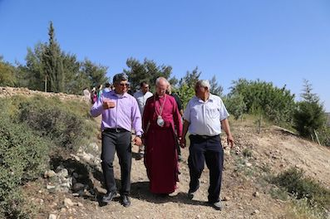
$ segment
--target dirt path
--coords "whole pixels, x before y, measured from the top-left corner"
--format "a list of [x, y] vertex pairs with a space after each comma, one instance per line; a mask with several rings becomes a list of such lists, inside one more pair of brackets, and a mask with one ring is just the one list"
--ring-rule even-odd
[[[181, 150], [184, 160], [180, 164], [181, 173], [179, 187], [176, 192], [165, 198], [159, 197], [150, 193], [148, 188], [149, 184], [142, 160], [133, 159], [132, 168], [132, 180], [131, 197], [132, 205], [128, 208], [124, 208], [119, 202], [119, 196], [106, 206], [100, 206], [98, 199], [105, 191], [98, 179], [93, 179], [94, 186], [97, 192], [97, 196], [73, 197], [71, 193], [63, 194], [52, 194], [59, 203], [66, 197], [70, 198], [73, 202], [80, 202], [82, 206], [74, 206], [63, 211], [63, 206], [59, 205], [45, 212], [57, 214], [57, 218], [92, 218], [96, 219], [117, 218], [173, 218], [177, 219], [198, 218], [290, 218], [290, 211], [288, 203], [271, 198], [269, 192], [253, 173], [261, 166], [269, 166], [273, 172], [279, 172], [291, 166], [295, 166], [306, 170], [307, 175], [316, 179], [326, 186], [330, 186], [330, 150], [288, 134], [284, 134], [273, 127], [258, 135], [251, 129], [244, 127], [236, 127], [234, 132], [239, 150], [249, 149], [253, 152], [249, 160], [244, 159], [241, 152], [236, 155], [234, 151], [225, 153], [225, 169], [223, 175], [222, 191], [221, 196], [227, 200], [222, 202], [224, 207], [222, 211], [217, 211], [206, 204], [208, 184], [208, 169], [204, 170], [201, 179], [201, 185], [193, 201], [187, 198], [189, 179], [189, 174], [187, 165], [188, 149]], [[120, 175], [118, 162], [116, 158], [115, 163], [115, 175], [119, 186]], [[139, 148], [133, 145], [133, 157]], [[244, 167], [245, 174], [238, 170]], [[247, 162], [253, 165], [247, 166]], [[250, 171], [252, 175], [246, 174]]]

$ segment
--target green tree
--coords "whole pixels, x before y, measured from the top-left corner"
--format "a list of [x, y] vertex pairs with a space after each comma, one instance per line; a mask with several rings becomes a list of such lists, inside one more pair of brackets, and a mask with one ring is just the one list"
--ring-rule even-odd
[[216, 79], [216, 76], [215, 75], [211, 78], [210, 83], [210, 92], [215, 95], [217, 95], [221, 97], [222, 96], [223, 88], [221, 85], [219, 85]]
[[245, 104], [243, 95], [236, 93], [230, 96], [231, 97], [224, 98], [224, 101], [227, 109], [230, 114], [233, 115], [236, 120], [242, 117], [246, 109], [246, 104]]
[[45, 79], [47, 87], [45, 89], [46, 91], [59, 92], [64, 92], [64, 83], [65, 79], [64, 72], [63, 59], [61, 56], [63, 55], [59, 45], [56, 40], [55, 37], [55, 32], [52, 21], [51, 23], [50, 21], [49, 31], [48, 33], [49, 37], [49, 41], [42, 56], [43, 65], [45, 74]]
[[96, 87], [105, 83], [109, 81], [109, 79], [106, 75], [107, 69], [108, 68], [99, 64], [96, 64], [91, 61], [87, 59], [85, 59], [83, 63], [81, 65], [81, 71], [79, 83], [83, 85], [81, 88], [81, 91], [85, 86], [86, 88], [88, 84], [93, 87]]
[[[143, 80], [147, 82], [151, 85], [154, 85], [157, 78], [160, 77], [164, 77], [170, 82], [174, 83], [178, 80], [175, 78], [171, 78], [171, 74], [172, 68], [173, 67], [162, 64], [164, 65], [157, 65], [153, 60], [149, 60], [145, 58], [143, 63], [141, 63], [136, 59], [132, 58], [128, 58], [130, 59], [127, 59], [126, 63], [129, 69], [124, 69], [124, 72], [128, 75], [131, 86], [135, 90]], [[150, 88], [154, 90], [153, 86]]]
[[45, 67], [44, 67], [42, 58], [43, 54], [46, 49], [46, 45], [39, 42], [35, 45], [33, 50], [30, 48], [27, 49], [27, 54], [25, 58], [26, 63], [25, 65], [21, 64], [18, 65], [19, 86], [28, 87], [29, 89], [36, 90], [45, 90], [46, 84], [45, 86], [46, 81], [45, 80], [46, 76], [44, 71]]
[[200, 71], [198, 71], [198, 67], [197, 67], [191, 72], [187, 71], [185, 76], [180, 80], [179, 85], [180, 87], [182, 84], [186, 84], [189, 86], [187, 87], [191, 87], [194, 88], [195, 86], [195, 85], [199, 79], [200, 76], [202, 72]]
[[16, 79], [16, 71], [14, 66], [13, 66], [9, 63], [4, 61], [2, 56], [0, 56], [0, 86], [13, 86], [15, 85], [17, 80]]
[[318, 95], [312, 92], [312, 85], [306, 80], [304, 80], [304, 87], [303, 92], [300, 96], [304, 99], [302, 101], [298, 102], [298, 104], [294, 114], [294, 126], [301, 136], [312, 139], [316, 137], [314, 132], [323, 128], [326, 124], [326, 115], [323, 106], [320, 102]]
[[248, 81], [245, 79], [239, 79], [238, 81], [234, 81], [230, 91], [229, 96], [231, 96], [235, 94], [239, 94], [243, 96], [243, 99], [246, 106], [246, 109], [245, 113], [254, 113], [253, 109], [261, 109], [263, 114], [270, 120], [278, 124], [287, 122], [291, 123], [293, 114], [295, 107], [294, 96], [285, 86], [282, 88], [277, 88], [271, 83], [264, 82], [259, 80], [255, 81]]
[[55, 30], [51, 21], [48, 34], [49, 36], [49, 43], [40, 43], [36, 44], [33, 50], [29, 48], [25, 59], [27, 64], [19, 64], [17, 68], [18, 86], [27, 87], [34, 90], [40, 90], [56, 92], [62, 92], [76, 94], [81, 94], [83, 89], [87, 87], [97, 86], [108, 81], [106, 74], [107, 72], [107, 67], [97, 65], [86, 59], [82, 62], [78, 62], [76, 55], [67, 53], [61, 50], [60, 46], [55, 39]]
[[182, 102], [183, 106], [184, 107], [185, 107], [191, 98], [195, 96], [195, 93], [194, 88], [196, 83], [199, 79], [200, 76], [202, 72], [198, 71], [198, 67], [195, 68], [195, 69], [190, 72], [191, 71], [187, 71], [185, 76], [184, 77], [180, 79], [179, 86], [176, 92], [178, 93], [178, 95]]

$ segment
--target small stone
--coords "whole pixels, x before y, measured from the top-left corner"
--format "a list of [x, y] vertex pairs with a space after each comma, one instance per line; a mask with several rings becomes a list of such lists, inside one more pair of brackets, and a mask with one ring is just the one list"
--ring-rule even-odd
[[49, 190], [57, 188], [53, 185], [47, 185], [47, 187], [45, 187]]
[[51, 178], [57, 175], [56, 174], [53, 170], [47, 170], [46, 172], [45, 170], [44, 177], [45, 178]]
[[73, 177], [77, 179], [79, 176], [79, 174], [75, 172], [72, 174]]
[[73, 185], [72, 189], [75, 193], [76, 192], [80, 190], [84, 190], [85, 185], [81, 183], [77, 183]]
[[65, 198], [63, 202], [64, 206], [69, 207], [73, 206], [74, 204], [71, 199], [67, 198]]
[[54, 214], [49, 214], [49, 215], [48, 219], [56, 219], [58, 217]]
[[257, 210], [254, 210], [251, 214], [251, 215], [255, 215], [260, 213], [260, 211], [256, 209]]
[[247, 167], [251, 167], [252, 165], [252, 164], [248, 162], [245, 164]]
[[257, 191], [253, 193], [254, 198], [255, 197], [259, 197], [260, 196], [259, 191], [258, 193]]
[[230, 201], [232, 199], [228, 196], [224, 196], [222, 200], [223, 201]]

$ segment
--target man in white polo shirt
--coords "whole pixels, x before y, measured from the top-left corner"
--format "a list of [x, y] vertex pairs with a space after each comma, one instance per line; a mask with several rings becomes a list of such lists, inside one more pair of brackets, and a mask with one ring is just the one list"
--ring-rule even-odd
[[[142, 81], [140, 84], [140, 91], [136, 91], [138, 92], [134, 93], [134, 97], [136, 98], [140, 111], [141, 115], [143, 115], [144, 108], [147, 100], [150, 97], [154, 95], [148, 90], [150, 89], [149, 85], [146, 81]], [[136, 157], [137, 160], [141, 160], [144, 156], [144, 146], [140, 146], [139, 149], [138, 153]]]
[[224, 130], [227, 136], [227, 142], [232, 148], [234, 144], [234, 140], [231, 133], [229, 123], [227, 119], [229, 115], [220, 97], [210, 94], [210, 83], [206, 80], [199, 80], [195, 86], [195, 96], [187, 104], [184, 114], [184, 119], [183, 136], [181, 140], [181, 147], [185, 148], [186, 144], [185, 136], [188, 130], [190, 134], [190, 142], [188, 163], [190, 175], [190, 180], [188, 196], [191, 200], [194, 196], [194, 194], [199, 188], [199, 179], [204, 168], [204, 161], [210, 171], [210, 185], [208, 191], [208, 203], [214, 208], [218, 210], [222, 209], [220, 198], [223, 164], [223, 150], [220, 138], [221, 128]]

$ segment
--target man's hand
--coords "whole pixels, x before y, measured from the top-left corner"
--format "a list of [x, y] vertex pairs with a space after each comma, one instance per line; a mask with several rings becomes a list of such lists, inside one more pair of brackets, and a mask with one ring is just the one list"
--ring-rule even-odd
[[138, 146], [142, 146], [142, 142], [141, 137], [137, 136], [133, 139], [133, 143]]
[[227, 135], [227, 144], [230, 145], [231, 148], [233, 148], [234, 144], [234, 140], [231, 134], [229, 135]]
[[103, 109], [108, 109], [116, 107], [115, 106], [115, 102], [111, 101], [108, 99], [104, 98], [103, 101], [103, 105], [102, 103]]
[[185, 148], [186, 146], [186, 140], [183, 136], [180, 140], [180, 144], [181, 148]]

